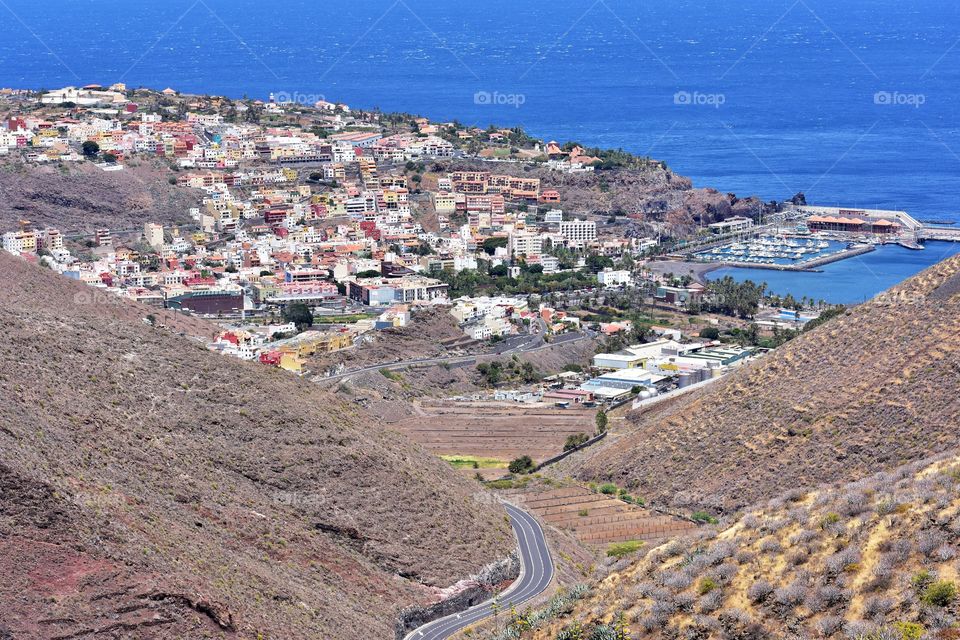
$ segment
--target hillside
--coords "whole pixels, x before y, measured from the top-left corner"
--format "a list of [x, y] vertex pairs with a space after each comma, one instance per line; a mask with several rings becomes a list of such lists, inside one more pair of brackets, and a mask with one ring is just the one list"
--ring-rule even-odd
[[92, 234], [96, 228], [107, 227], [114, 231], [141, 230], [145, 221], [170, 225], [190, 222], [189, 208], [198, 206], [199, 198], [193, 190], [169, 184], [169, 177], [176, 175], [155, 160], [125, 165], [122, 171], [104, 172], [89, 162], [61, 167], [14, 164], [0, 165], [0, 199], [5, 205], [0, 211], [0, 229], [7, 231], [16, 229], [18, 220], [27, 219], [37, 228], [53, 226], [65, 234]]
[[331, 637], [345, 640], [392, 637], [396, 612], [407, 603], [430, 601], [443, 588], [511, 552], [514, 542], [502, 511], [475, 499], [477, 486], [400, 436], [383, 431], [375, 418], [284, 372], [216, 355], [174, 330], [150, 327], [141, 319], [150, 310], [89, 299], [84, 286], [0, 252], [5, 285], [0, 291], [0, 325], [5, 329], [0, 358], [0, 570], [6, 578], [0, 586], [0, 638], [194, 638], [221, 637], [284, 639]]
[[960, 542], [960, 457], [954, 454], [935, 461], [917, 463], [846, 485], [835, 484], [814, 492], [792, 491], [747, 514], [728, 527], [705, 527], [692, 536], [651, 549], [643, 558], [624, 559], [613, 573], [597, 585], [568, 614], [541, 624], [538, 630], [521, 636], [526, 640], [583, 639], [605, 640], [626, 637], [616, 634], [618, 626], [634, 638], [693, 639], [790, 639], [825, 638], [871, 640], [944, 640], [960, 637], [956, 624], [960, 608], [957, 553]]
[[716, 384], [664, 406], [630, 414], [625, 425], [615, 425], [615, 436], [566, 464], [565, 470], [583, 479], [611, 481], [652, 502], [680, 509], [730, 512], [795, 487], [807, 487], [834, 480], [852, 480], [959, 446], [960, 389], [960, 257], [954, 257], [929, 269], [897, 287], [798, 338]]
[[[433, 164], [448, 171], [465, 170], [478, 170], [541, 179], [542, 189], [558, 190], [565, 213], [578, 215], [594, 214], [603, 216], [642, 212], [644, 221], [663, 221], [672, 232], [690, 231], [697, 226], [697, 220], [706, 223], [736, 215], [754, 216], [763, 203], [756, 197], [741, 198], [709, 188], [695, 188], [690, 178], [678, 175], [656, 162], [645, 168], [618, 169], [572, 174], [519, 163], [505, 162], [495, 163], [464, 159], [438, 161]], [[424, 179], [425, 188], [435, 186], [436, 175], [427, 174]]]

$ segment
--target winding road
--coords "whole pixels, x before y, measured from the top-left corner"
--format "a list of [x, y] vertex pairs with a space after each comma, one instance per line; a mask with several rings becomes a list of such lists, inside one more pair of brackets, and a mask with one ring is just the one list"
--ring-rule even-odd
[[[545, 536], [539, 524], [531, 515], [513, 505], [505, 504], [519, 547], [521, 559], [521, 572], [517, 580], [497, 598], [504, 616], [513, 604], [518, 610], [520, 606], [544, 592], [552, 581], [554, 574], [554, 568]], [[475, 624], [493, 615], [490, 600], [472, 607], [460, 613], [451, 615], [431, 622], [409, 633], [404, 640], [444, 640], [465, 628]]]

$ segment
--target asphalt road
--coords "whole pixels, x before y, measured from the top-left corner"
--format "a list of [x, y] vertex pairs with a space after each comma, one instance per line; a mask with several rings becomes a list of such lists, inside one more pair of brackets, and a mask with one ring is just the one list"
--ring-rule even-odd
[[[519, 610], [520, 605], [534, 598], [545, 591], [553, 579], [554, 567], [544, 534], [538, 522], [526, 512], [510, 504], [505, 505], [518, 541], [522, 564], [520, 576], [508, 589], [499, 595], [500, 615], [507, 616], [512, 604]], [[472, 607], [460, 613], [436, 620], [409, 633], [404, 640], [445, 640], [464, 628], [472, 626], [492, 615], [491, 600]]]

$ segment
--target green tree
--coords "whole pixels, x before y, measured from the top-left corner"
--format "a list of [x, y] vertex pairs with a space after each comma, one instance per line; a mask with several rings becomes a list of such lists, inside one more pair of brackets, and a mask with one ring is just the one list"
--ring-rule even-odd
[[87, 140], [82, 145], [82, 152], [84, 156], [88, 158], [92, 158], [98, 155], [100, 151], [99, 144], [93, 141]]
[[699, 332], [699, 337], [710, 340], [717, 340], [720, 336], [720, 332], [717, 328], [713, 327], [706, 327]]
[[506, 248], [508, 243], [508, 237], [491, 237], [485, 239], [482, 244], [483, 250], [489, 255], [493, 255], [497, 248]]
[[568, 436], [564, 445], [563, 450], [568, 451], [573, 449], [581, 445], [589, 440], [589, 436], [583, 432], [579, 434], [573, 435]]
[[294, 323], [300, 331], [313, 325], [313, 315], [311, 311], [305, 304], [299, 303], [295, 303], [284, 308], [283, 313], [283, 317], [285, 321]]
[[604, 410], [599, 410], [596, 415], [595, 420], [597, 431], [597, 433], [602, 433], [607, 430], [608, 422], [608, 416]]
[[536, 466], [530, 456], [524, 455], [511, 461], [508, 466], [508, 471], [513, 474], [524, 474], [532, 472]]

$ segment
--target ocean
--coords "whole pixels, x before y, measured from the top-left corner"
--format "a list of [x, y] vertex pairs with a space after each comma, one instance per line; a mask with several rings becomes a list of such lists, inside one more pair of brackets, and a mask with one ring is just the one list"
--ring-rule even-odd
[[[0, 86], [48, 88], [74, 84], [126, 82], [130, 86], [264, 98], [271, 94], [311, 102], [321, 97], [364, 108], [404, 111], [475, 125], [520, 125], [538, 137], [627, 150], [664, 160], [678, 173], [692, 177], [696, 185], [772, 200], [804, 192], [810, 203], [904, 209], [920, 219], [960, 221], [960, 122], [955, 106], [960, 98], [960, 4], [949, 0], [675, 0], [655, 3], [624, 0], [483, 0], [254, 1], [250, 0], [3, 0], [0, 23]], [[884, 250], [875, 255], [900, 261], [903, 257]]]

